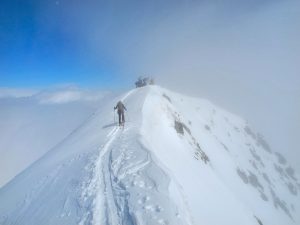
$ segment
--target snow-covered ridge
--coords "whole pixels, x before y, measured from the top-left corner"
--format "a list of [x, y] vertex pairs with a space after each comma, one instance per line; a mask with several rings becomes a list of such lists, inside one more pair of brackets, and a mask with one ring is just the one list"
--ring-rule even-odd
[[[299, 224], [299, 196], [300, 186], [297, 176], [282, 155], [274, 153], [262, 136], [258, 134], [241, 118], [217, 107], [208, 101], [185, 96], [156, 86], [134, 89], [121, 96], [103, 101], [97, 111], [54, 148], [0, 190], [0, 224], [151, 224], [194, 225], [205, 224], [209, 225], [222, 224], [262, 224], [266, 225]], [[123, 99], [127, 108], [125, 129], [119, 129], [114, 121], [113, 106], [119, 99]]]
[[[154, 118], [147, 125], [144, 136], [148, 138], [148, 143], [152, 143], [155, 152], [163, 162], [169, 161], [172, 174], [178, 175], [187, 168], [190, 169], [193, 162], [189, 162], [187, 158], [182, 160], [182, 151], [189, 149], [196, 159], [204, 164], [203, 155], [207, 156], [211, 170], [207, 172], [199, 171], [199, 186], [197, 190], [202, 193], [199, 198], [195, 197], [195, 191], [190, 190], [186, 193], [191, 193], [190, 202], [195, 204], [195, 215], [199, 215], [199, 221], [209, 215], [205, 224], [227, 224], [221, 214], [232, 214], [232, 207], [236, 211], [236, 207], [229, 204], [223, 207], [214, 208], [210, 214], [205, 203], [202, 210], [196, 202], [202, 200], [203, 195], [212, 197], [214, 203], [226, 197], [217, 197], [220, 192], [209, 185], [203, 190], [203, 181], [211, 184], [214, 176], [226, 187], [227, 191], [233, 192], [235, 197], [244, 203], [245, 210], [250, 210], [254, 217], [266, 224], [289, 224], [299, 220], [298, 210], [300, 185], [293, 169], [282, 155], [273, 151], [261, 134], [254, 132], [248, 123], [241, 118], [217, 107], [206, 100], [191, 98], [159, 88], [153, 88], [149, 100], [145, 102], [144, 110], [146, 114], [145, 118]], [[236, 222], [239, 214], [235, 212], [235, 218], [228, 219], [228, 224], [245, 224]], [[170, 131], [159, 132], [162, 128], [161, 123], [173, 130], [173, 137]], [[176, 150], [181, 151], [178, 156], [168, 160], [171, 155], [175, 154]], [[178, 178], [179, 182], [185, 178], [186, 174], [194, 173], [190, 171]], [[175, 133], [181, 137], [181, 141], [175, 142]], [[194, 185], [196, 177], [192, 176], [190, 186]], [[185, 162], [182, 167], [177, 166], [179, 161]], [[153, 140], [163, 140], [164, 145]], [[214, 175], [207, 176], [212, 170]], [[221, 195], [226, 194], [223, 189]], [[218, 217], [218, 210], [220, 210], [220, 217]], [[180, 129], [175, 132], [176, 127]], [[204, 212], [202, 216], [200, 212]]]

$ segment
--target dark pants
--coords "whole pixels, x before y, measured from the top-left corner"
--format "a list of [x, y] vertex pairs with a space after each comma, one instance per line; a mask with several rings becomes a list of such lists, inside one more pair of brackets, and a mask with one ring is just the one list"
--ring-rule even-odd
[[119, 112], [118, 110], [119, 121], [119, 125], [123, 124], [125, 122], [124, 111], [120, 110]]

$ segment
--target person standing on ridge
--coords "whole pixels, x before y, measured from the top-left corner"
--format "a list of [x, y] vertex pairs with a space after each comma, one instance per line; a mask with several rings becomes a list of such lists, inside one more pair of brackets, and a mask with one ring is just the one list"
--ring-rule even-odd
[[121, 102], [123, 101], [119, 101], [115, 107], [114, 108], [115, 111], [117, 109], [119, 120], [119, 126], [124, 125], [125, 121], [124, 112], [124, 110], [128, 111], [127, 110], [123, 103]]

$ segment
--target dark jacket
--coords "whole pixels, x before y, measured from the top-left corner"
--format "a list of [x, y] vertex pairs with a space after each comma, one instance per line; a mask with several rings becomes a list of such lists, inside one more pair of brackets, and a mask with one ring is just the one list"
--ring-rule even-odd
[[115, 109], [119, 110], [118, 111], [118, 113], [124, 112], [124, 109], [127, 111], [126, 107], [124, 105], [120, 100], [114, 108]]

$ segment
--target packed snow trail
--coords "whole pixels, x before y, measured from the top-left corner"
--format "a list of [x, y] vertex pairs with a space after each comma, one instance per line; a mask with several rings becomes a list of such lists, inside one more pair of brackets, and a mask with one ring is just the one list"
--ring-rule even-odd
[[[152, 224], [164, 224], [181, 225], [188, 224], [185, 220], [181, 218], [176, 206], [169, 197], [168, 189], [170, 180], [163, 170], [152, 160], [152, 156], [148, 149], [142, 144], [139, 130], [142, 122], [142, 108], [147, 93], [147, 89], [136, 90], [135, 98], [131, 99], [130, 94], [122, 99], [131, 114], [135, 116], [133, 121], [126, 124], [124, 129], [117, 127], [113, 128], [108, 136], [108, 140], [101, 149], [93, 171], [93, 180], [88, 188], [89, 191], [94, 187], [94, 196], [92, 217], [88, 220], [83, 220], [81, 224], [117, 225]], [[88, 219], [88, 216], [83, 217]]]

